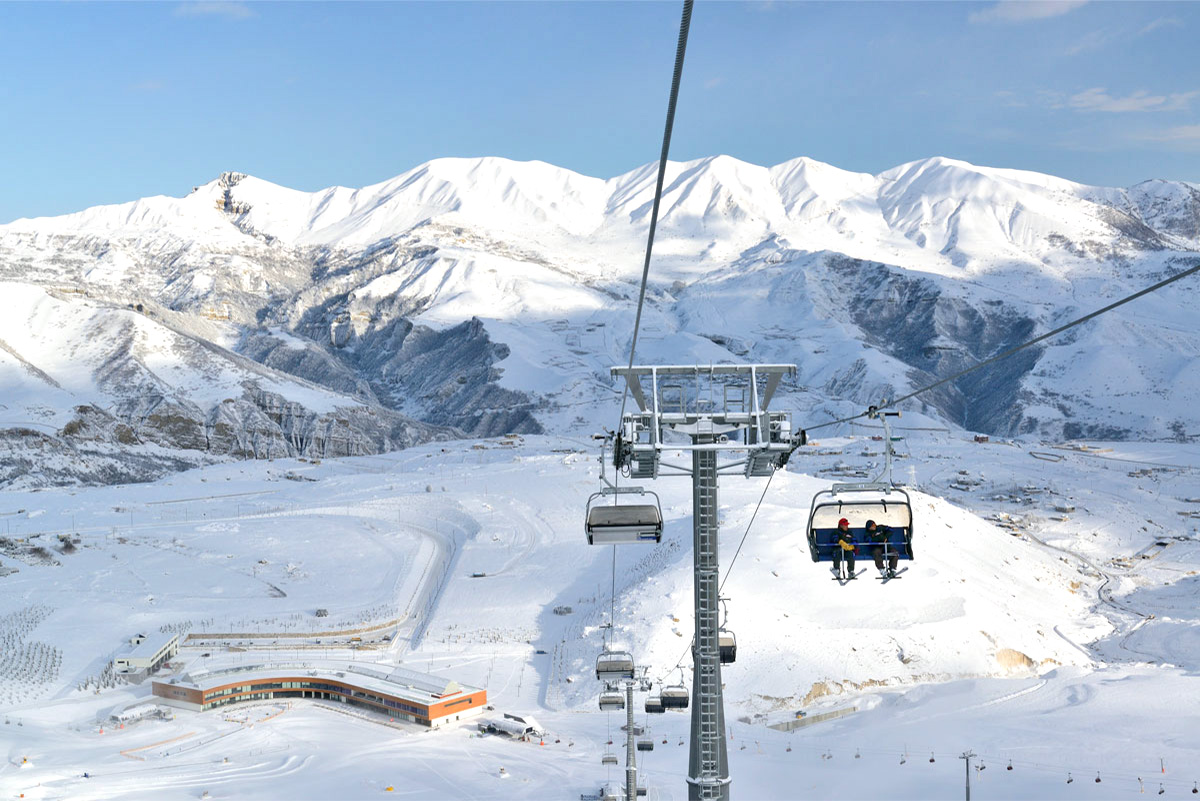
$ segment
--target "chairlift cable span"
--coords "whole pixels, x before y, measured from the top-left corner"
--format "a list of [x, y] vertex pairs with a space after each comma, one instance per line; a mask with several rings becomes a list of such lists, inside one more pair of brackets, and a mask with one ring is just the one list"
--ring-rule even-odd
[[1025, 349], [1059, 334], [1141, 297], [1156, 291], [1174, 282], [1200, 272], [1200, 262], [1193, 266], [1124, 298], [1032, 339], [940, 380], [895, 399], [884, 402], [871, 410], [837, 420], [806, 427], [806, 432], [853, 421], [870, 415], [873, 411], [896, 406], [903, 402], [970, 373], [1009, 357]]
[[610, 606], [610, 611], [608, 637], [608, 647], [611, 648], [613, 640], [613, 633], [615, 629], [615, 585], [616, 567], [617, 547], [615, 544], [611, 546], [612, 552]]
[[[744, 544], [764, 500], [776, 471], [772, 471], [756, 505], [733, 557], [725, 570], [725, 574], [719, 585], [718, 595], [720, 595]], [[681, 668], [685, 659], [691, 648], [691, 641], [673, 668], [667, 671], [668, 673], [672, 670]]]
[[[655, 236], [663, 189], [676, 108], [693, 5], [693, 0], [684, 0], [674, 67], [656, 183], [643, 269], [630, 349], [629, 368], [633, 367], [645, 296], [647, 289], [652, 250]], [[623, 419], [629, 391], [627, 382], [621, 404], [621, 414], [619, 419]]]
[[[868, 416], [883, 408], [893, 407], [918, 395], [1015, 354], [1022, 350], [1099, 316], [1107, 312], [1200, 271], [1200, 262], [1192, 267], [1102, 308], [1010, 349], [948, 377], [862, 413], [839, 420], [808, 427], [806, 431], [852, 421]], [[719, 593], [729, 576], [756, 517], [774, 476], [772, 472], [748, 523], [738, 547], [719, 586]], [[675, 666], [680, 667], [691, 647], [690, 643]]]
[[775, 474], [773, 469], [752, 514], [736, 551], [725, 571], [725, 575], [722, 579], [718, 591], [719, 596], [728, 578], [750, 531], [752, 525], [757, 515]]
[[[647, 244], [631, 341], [629, 361], [630, 369], [634, 364], [638, 337], [648, 283], [648, 277], [662, 196], [677, 103], [694, 0], [684, 0], [671, 85], [648, 234]], [[615, 586], [616, 550], [614, 545], [612, 573], [612, 593], [610, 599], [610, 615], [609, 644], [611, 645], [613, 631], [615, 627]], [[628, 381], [623, 391], [619, 419], [623, 419], [629, 394]], [[617, 481], [621, 477], [618, 471]]]

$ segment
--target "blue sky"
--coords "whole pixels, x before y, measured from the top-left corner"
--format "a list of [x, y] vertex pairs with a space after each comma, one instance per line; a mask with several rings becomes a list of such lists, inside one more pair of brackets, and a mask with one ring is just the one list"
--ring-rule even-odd
[[[4, 176], [0, 220], [59, 213], [156, 194], [179, 195], [231, 168], [300, 189], [373, 184], [437, 156], [495, 156], [541, 160], [608, 178], [657, 158], [681, 4], [652, 2], [232, 3], [95, 3], [0, 3], [0, 161]], [[1200, 3], [1037, 1], [1025, 2], [697, 3], [671, 157], [687, 159], [722, 153], [765, 165], [802, 155], [872, 174], [914, 159], [940, 154], [982, 164], [1044, 171], [1087, 183], [1124, 186], [1153, 176], [1200, 182]]]

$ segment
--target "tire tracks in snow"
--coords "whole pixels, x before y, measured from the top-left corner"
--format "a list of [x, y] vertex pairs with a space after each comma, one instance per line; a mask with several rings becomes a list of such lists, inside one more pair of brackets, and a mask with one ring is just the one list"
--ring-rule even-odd
[[[1115, 577], [1113, 573], [1100, 567], [1085, 556], [1067, 548], [1049, 544], [1031, 532], [1025, 531], [1030, 540], [1043, 548], [1060, 553], [1083, 564], [1104, 578], [1096, 591], [1099, 604], [1108, 606], [1117, 611], [1138, 618], [1133, 624], [1119, 616], [1106, 616], [1116, 629], [1115, 636], [1121, 637], [1116, 642], [1118, 648], [1139, 658], [1131, 661], [1159, 661], [1159, 656], [1139, 651], [1130, 647], [1128, 641], [1132, 635], [1154, 616], [1136, 609], [1115, 599], [1109, 587]], [[1086, 648], [1068, 638], [1055, 625], [1054, 632], [1094, 660], [1101, 661], [1098, 647], [1093, 643]]]

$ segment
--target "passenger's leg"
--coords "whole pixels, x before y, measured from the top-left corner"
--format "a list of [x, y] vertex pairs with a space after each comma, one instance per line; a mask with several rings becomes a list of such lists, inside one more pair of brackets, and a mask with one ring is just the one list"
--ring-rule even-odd
[[883, 559], [883, 551], [882, 547], [877, 545], [878, 546], [873, 546], [871, 550], [875, 565], [881, 572], [884, 568]]

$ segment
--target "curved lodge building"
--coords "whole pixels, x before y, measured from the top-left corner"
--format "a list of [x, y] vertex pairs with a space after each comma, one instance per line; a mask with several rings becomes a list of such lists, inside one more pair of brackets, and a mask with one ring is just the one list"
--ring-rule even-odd
[[298, 698], [322, 699], [357, 705], [397, 718], [432, 727], [474, 716], [482, 712], [487, 703], [486, 690], [465, 686], [439, 677], [400, 668], [385, 671], [356, 666], [338, 670], [308, 667], [287, 669], [275, 666], [256, 666], [192, 675], [153, 683], [153, 694], [173, 706], [196, 711], [204, 711], [240, 702]]

